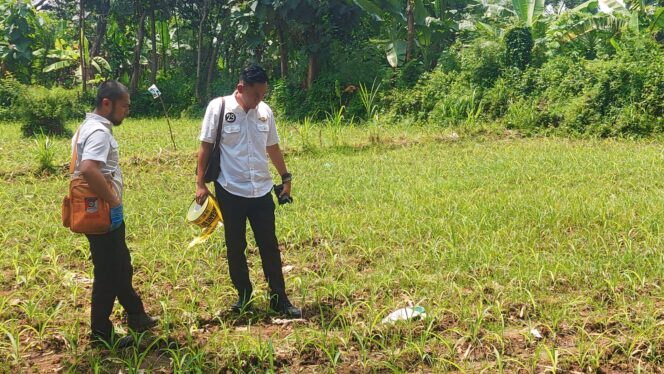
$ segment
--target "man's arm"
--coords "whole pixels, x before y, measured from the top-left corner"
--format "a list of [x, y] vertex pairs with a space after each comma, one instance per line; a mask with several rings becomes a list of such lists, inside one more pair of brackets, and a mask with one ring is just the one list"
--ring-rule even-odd
[[[288, 172], [284, 158], [281, 150], [278, 143], [266, 147], [266, 150], [272, 162], [280, 175], [284, 175]], [[283, 191], [280, 195], [290, 195], [291, 189], [291, 181], [284, 182], [284, 187]]]
[[94, 160], [86, 159], [81, 162], [80, 167], [80, 174], [86, 181], [94, 193], [98, 195], [102, 199], [110, 204], [111, 207], [119, 206], [121, 202], [119, 198], [108, 184], [106, 179], [101, 170], [102, 162]]
[[202, 142], [201, 143], [198, 153], [198, 160], [196, 182], [196, 199], [197, 203], [201, 204], [204, 200], [206, 196], [210, 194], [210, 192], [205, 183], [204, 177], [205, 171], [207, 165], [214, 146], [212, 143]]

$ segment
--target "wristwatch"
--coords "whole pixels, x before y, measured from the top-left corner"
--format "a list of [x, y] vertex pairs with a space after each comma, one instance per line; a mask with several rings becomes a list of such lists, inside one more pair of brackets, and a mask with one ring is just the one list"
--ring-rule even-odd
[[292, 174], [288, 172], [287, 172], [281, 175], [281, 177], [282, 183], [286, 183], [291, 181], [292, 179]]

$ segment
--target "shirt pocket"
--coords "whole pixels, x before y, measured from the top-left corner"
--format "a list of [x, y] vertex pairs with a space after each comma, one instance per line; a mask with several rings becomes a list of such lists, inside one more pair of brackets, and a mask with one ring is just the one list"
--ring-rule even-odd
[[222, 137], [223, 135], [222, 143], [230, 145], [234, 145], [238, 143], [240, 135], [240, 125], [234, 124], [223, 124], [223, 132]]
[[259, 138], [262, 144], [266, 144], [266, 143], [268, 136], [269, 131], [269, 127], [267, 123], [260, 122], [256, 122], [257, 132]]
[[119, 145], [115, 138], [111, 137], [110, 142], [110, 147], [106, 162], [105, 168], [113, 175], [117, 171], [119, 163]]
[[269, 131], [269, 127], [268, 124], [264, 123], [260, 122], [262, 123], [258, 123], [257, 126], [258, 131], [264, 132], [268, 132]]

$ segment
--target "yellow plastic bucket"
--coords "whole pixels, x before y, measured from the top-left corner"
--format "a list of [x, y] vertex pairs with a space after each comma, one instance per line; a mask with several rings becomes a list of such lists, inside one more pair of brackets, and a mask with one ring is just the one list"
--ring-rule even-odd
[[187, 221], [200, 227], [203, 228], [202, 234], [190, 243], [189, 247], [204, 241], [215, 231], [218, 226], [222, 226], [223, 222], [219, 205], [215, 198], [209, 194], [203, 204], [198, 204], [195, 199], [191, 203], [186, 216]]

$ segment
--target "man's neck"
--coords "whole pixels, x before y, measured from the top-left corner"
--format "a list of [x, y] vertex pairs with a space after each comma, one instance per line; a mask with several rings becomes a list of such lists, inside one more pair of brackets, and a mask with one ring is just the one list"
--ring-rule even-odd
[[246, 113], [248, 112], [250, 108], [247, 107], [240, 92], [236, 92], [235, 94], [235, 98], [245, 112]]
[[93, 114], [97, 115], [108, 120], [111, 125], [110, 127], [112, 128], [113, 126], [113, 124], [111, 120], [106, 116], [101, 114], [95, 109], [93, 112]]

